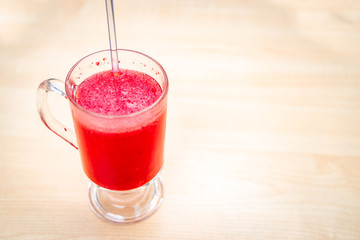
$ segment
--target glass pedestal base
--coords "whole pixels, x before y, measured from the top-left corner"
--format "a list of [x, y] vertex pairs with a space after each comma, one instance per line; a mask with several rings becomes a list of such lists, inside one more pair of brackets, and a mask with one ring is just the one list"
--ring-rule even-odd
[[160, 175], [150, 182], [138, 188], [125, 191], [115, 191], [103, 188], [91, 182], [89, 185], [89, 200], [91, 208], [96, 215], [103, 220], [114, 223], [124, 223], [122, 224], [138, 222], [145, 219], [153, 214], [158, 209], [162, 202], [163, 196], [163, 187]]

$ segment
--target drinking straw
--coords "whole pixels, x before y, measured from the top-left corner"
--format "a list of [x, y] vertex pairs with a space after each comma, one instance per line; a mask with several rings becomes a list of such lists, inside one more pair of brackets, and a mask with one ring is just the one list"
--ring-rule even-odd
[[110, 47], [111, 53], [112, 71], [115, 72], [119, 72], [119, 66], [118, 59], [117, 46], [116, 33], [115, 24], [114, 13], [113, 0], [105, 0], [107, 16], [108, 30]]

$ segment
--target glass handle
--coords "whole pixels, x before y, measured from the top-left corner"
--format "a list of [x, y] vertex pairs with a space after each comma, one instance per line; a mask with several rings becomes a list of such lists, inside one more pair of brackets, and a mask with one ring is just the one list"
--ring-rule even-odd
[[46, 126], [52, 131], [70, 144], [77, 149], [78, 149], [75, 132], [67, 127], [56, 119], [51, 112], [48, 103], [48, 93], [53, 92], [58, 94], [62, 96], [66, 99], [67, 98], [64, 87], [65, 83], [60, 80], [52, 78], [44, 81], [40, 84], [37, 90], [37, 109], [41, 119]]

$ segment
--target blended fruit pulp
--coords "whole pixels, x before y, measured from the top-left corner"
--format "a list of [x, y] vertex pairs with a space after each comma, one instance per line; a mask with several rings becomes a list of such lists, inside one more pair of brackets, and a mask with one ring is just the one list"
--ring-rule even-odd
[[[166, 107], [147, 123], [142, 123], [140, 127], [130, 130], [124, 131], [120, 129], [112, 131], [105, 131], [91, 127], [74, 116], [74, 124], [84, 170], [90, 180], [102, 187], [113, 190], [127, 190], [139, 187], [145, 184], [154, 178], [160, 170], [163, 164], [163, 155], [165, 131], [166, 112]], [[126, 70], [122, 69], [120, 72], [114, 73], [110, 71], [101, 72], [93, 75], [84, 80], [77, 88], [74, 93], [74, 99], [79, 105], [88, 110], [95, 113], [108, 116], [122, 116], [138, 112], [154, 103], [159, 98], [162, 93], [162, 89], [155, 79], [146, 74], [131, 70]]]

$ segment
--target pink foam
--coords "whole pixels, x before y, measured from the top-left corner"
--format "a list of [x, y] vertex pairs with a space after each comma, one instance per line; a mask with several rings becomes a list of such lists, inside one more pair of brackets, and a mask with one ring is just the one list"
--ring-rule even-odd
[[121, 69], [119, 73], [114, 73], [111, 71], [107, 71], [95, 74], [89, 77], [78, 86], [75, 95], [75, 100], [84, 108], [93, 112], [106, 115], [127, 115], [141, 110], [149, 106], [157, 100], [162, 93], [162, 89], [155, 79], [146, 74], [131, 70], [127, 70]]

